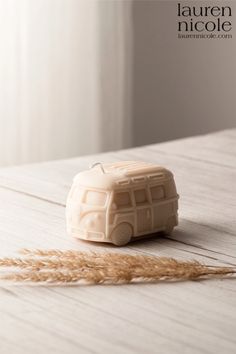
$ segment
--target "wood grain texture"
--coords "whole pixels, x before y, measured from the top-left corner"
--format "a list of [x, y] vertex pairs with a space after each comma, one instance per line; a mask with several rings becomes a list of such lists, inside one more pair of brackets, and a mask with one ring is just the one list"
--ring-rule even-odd
[[[174, 257], [180, 259], [195, 259], [208, 264], [236, 265], [236, 129], [202, 136], [115, 152], [60, 161], [0, 169], [0, 256], [14, 256], [19, 248], [52, 248], [137, 253]], [[65, 287], [13, 285], [5, 283], [0, 283], [0, 353], [73, 353], [236, 353], [236, 279], [206, 281], [152, 284], [139, 284], [116, 286], [71, 286]], [[110, 245], [97, 245], [69, 238], [65, 232], [64, 204], [73, 176], [94, 161], [113, 161], [123, 159], [139, 159], [156, 162], [170, 168], [175, 174], [178, 191], [180, 195], [180, 225], [169, 238], [158, 235], [145, 241], [135, 242], [126, 247], [118, 249]]]

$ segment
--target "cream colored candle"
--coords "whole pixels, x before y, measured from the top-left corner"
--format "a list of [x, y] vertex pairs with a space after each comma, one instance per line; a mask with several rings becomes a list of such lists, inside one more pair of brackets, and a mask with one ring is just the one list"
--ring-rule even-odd
[[66, 211], [67, 227], [68, 233], [73, 236], [85, 240], [103, 242], [109, 242], [119, 246], [125, 245], [130, 241], [134, 239], [147, 236], [148, 234], [162, 231], [169, 234], [178, 223], [178, 193], [177, 195], [173, 174], [165, 168], [154, 164], [138, 161], [121, 161], [119, 162], [105, 164], [99, 163], [94, 164], [90, 169], [82, 172], [75, 176], [74, 181], [67, 199]]

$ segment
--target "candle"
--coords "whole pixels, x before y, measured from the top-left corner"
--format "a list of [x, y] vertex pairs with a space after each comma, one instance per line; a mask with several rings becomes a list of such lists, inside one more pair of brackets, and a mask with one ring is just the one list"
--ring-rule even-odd
[[113, 163], [96, 163], [89, 169], [79, 173], [75, 177], [67, 199], [66, 208], [67, 231], [71, 235], [77, 238], [91, 241], [104, 242], [108, 242], [118, 246], [122, 246], [135, 239], [145, 237], [151, 233], [162, 232], [169, 234], [178, 223], [178, 197], [173, 174], [167, 169], [158, 165], [140, 161], [122, 161]]

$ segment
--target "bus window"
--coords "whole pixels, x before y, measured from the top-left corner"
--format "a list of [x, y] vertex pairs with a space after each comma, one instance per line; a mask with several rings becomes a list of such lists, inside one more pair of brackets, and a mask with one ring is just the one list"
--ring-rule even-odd
[[105, 192], [95, 191], [94, 191], [90, 190], [92, 191], [87, 191], [85, 197], [85, 201], [84, 199], [85, 204], [89, 205], [98, 206], [105, 206], [107, 197], [107, 195]]
[[160, 201], [158, 200], [164, 199], [165, 195], [164, 186], [159, 186], [161, 185], [153, 187], [150, 188], [152, 199], [153, 202]]
[[134, 193], [136, 205], [142, 205], [146, 203], [148, 203], [147, 191], [145, 189], [141, 189], [139, 190], [135, 190]]
[[124, 208], [128, 208], [132, 206], [131, 200], [129, 192], [116, 192], [114, 196], [114, 202], [115, 206], [119, 209]]

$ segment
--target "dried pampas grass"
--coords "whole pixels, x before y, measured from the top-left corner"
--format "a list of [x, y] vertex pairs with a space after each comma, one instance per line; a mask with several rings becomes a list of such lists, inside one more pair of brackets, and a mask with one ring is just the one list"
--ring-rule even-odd
[[[236, 273], [236, 267], [225, 267], [206, 265], [196, 261], [180, 261], [172, 258], [137, 255], [133, 255], [117, 253], [107, 253], [79, 252], [71, 250], [66, 251], [54, 250], [31, 250], [25, 249], [20, 252], [25, 257], [17, 258], [6, 258], [0, 259], [0, 267], [4, 268], [0, 278], [3, 280], [22, 282], [52, 283], [56, 284], [63, 283], [77, 283], [82, 282], [96, 284], [106, 283], [110, 284], [140, 282], [154, 282], [167, 280], [174, 281], [204, 279], [209, 279], [215, 277], [223, 277], [232, 275]], [[16, 269], [12, 274], [7, 271], [11, 267]]]

